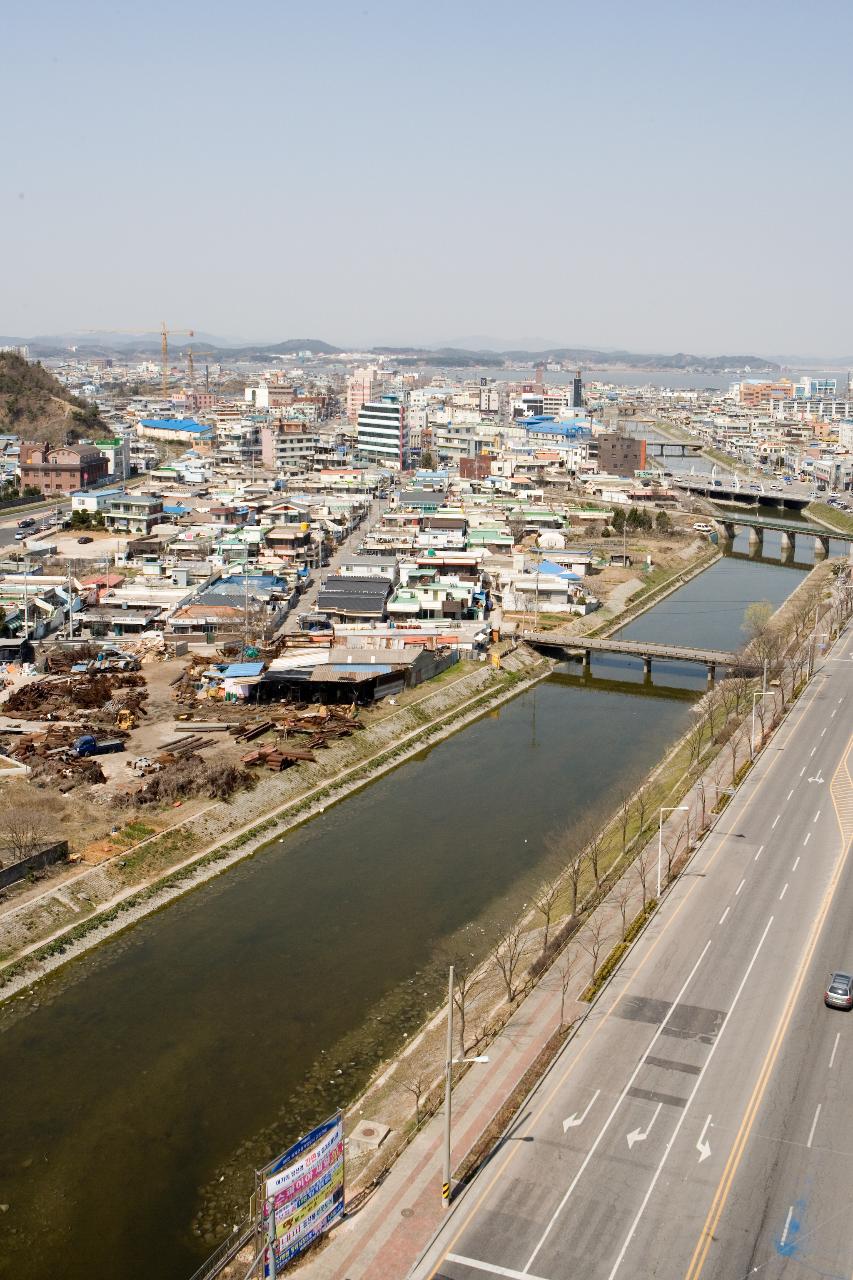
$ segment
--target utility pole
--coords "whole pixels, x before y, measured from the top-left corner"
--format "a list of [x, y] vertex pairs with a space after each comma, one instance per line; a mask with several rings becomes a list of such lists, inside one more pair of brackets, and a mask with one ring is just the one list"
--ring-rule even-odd
[[68, 564], [67, 582], [68, 604], [68, 639], [72, 641], [73, 637], [72, 597], [71, 576], [71, 562], [69, 559]]

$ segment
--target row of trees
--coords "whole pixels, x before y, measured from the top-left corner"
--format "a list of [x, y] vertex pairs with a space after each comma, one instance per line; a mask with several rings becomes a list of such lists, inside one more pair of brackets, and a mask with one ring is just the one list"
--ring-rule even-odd
[[654, 517], [650, 510], [631, 506], [627, 512], [620, 508], [615, 509], [610, 522], [610, 526], [616, 533], [621, 535], [625, 531], [655, 531], [660, 534], [668, 534], [672, 532], [673, 527], [671, 519], [665, 510], [659, 510]]

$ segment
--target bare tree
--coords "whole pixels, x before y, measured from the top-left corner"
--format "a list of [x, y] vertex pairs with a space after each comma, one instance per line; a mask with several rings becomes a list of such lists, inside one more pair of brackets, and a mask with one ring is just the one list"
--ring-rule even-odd
[[617, 819], [621, 840], [621, 855], [624, 860], [626, 854], [628, 843], [628, 834], [632, 816], [633, 806], [631, 796], [625, 795], [622, 799], [619, 807]]
[[492, 958], [502, 977], [506, 991], [507, 1001], [511, 1002], [517, 993], [516, 982], [517, 971], [523, 956], [523, 939], [520, 923], [515, 922], [504, 931], [493, 950]]
[[59, 816], [41, 794], [25, 783], [6, 783], [3, 788], [0, 808], [0, 865], [17, 863], [32, 856], [56, 838]]
[[454, 966], [454, 981], [453, 1000], [455, 1009], [458, 1015], [457, 1019], [460, 1050], [462, 1057], [466, 1051], [466, 1020], [468, 1008], [468, 1002], [477, 984], [478, 980], [471, 971], [467, 971], [458, 966]]
[[637, 839], [642, 839], [643, 833], [645, 826], [649, 800], [649, 795], [645, 786], [639, 789], [634, 798], [634, 806], [637, 817], [638, 826]]
[[704, 722], [700, 720], [692, 726], [687, 735], [687, 745], [689, 753], [690, 767], [697, 765], [701, 757], [704, 743]]
[[586, 924], [580, 938], [581, 947], [590, 958], [591, 964], [590, 982], [594, 981], [598, 965], [598, 958], [604, 941], [605, 923], [604, 916], [601, 911], [596, 911], [591, 915]]
[[573, 956], [567, 951], [561, 961], [557, 971], [560, 983], [561, 994], [560, 1013], [560, 1030], [565, 1026], [565, 1004], [569, 987], [575, 974], [575, 961]]
[[707, 806], [707, 797], [706, 782], [704, 774], [701, 774], [697, 777], [694, 788], [699, 802], [699, 829], [704, 829], [706, 820]]
[[621, 924], [621, 940], [624, 941], [627, 930], [627, 915], [633, 890], [630, 880], [626, 874], [618, 882], [614, 891], [614, 897], [620, 914]]
[[596, 888], [600, 888], [603, 877], [601, 863], [604, 847], [604, 832], [598, 824], [594, 822], [586, 830], [585, 853], [595, 880]]
[[559, 857], [564, 869], [564, 875], [570, 891], [570, 909], [572, 915], [576, 915], [580, 883], [587, 860], [585, 851], [575, 833], [567, 829], [550, 837], [548, 843], [553, 853]]
[[734, 785], [737, 776], [738, 764], [738, 755], [742, 741], [742, 730], [738, 729], [731, 734], [727, 744], [729, 750], [731, 766], [731, 785]]
[[646, 848], [641, 851], [634, 864], [634, 869], [640, 886], [642, 902], [642, 909], [645, 910], [648, 899], [648, 880], [651, 869], [653, 858], [651, 849]]
[[560, 892], [561, 887], [559, 878], [552, 878], [541, 883], [532, 896], [532, 904], [535, 910], [542, 916], [544, 924], [544, 931], [542, 945], [542, 953], [547, 951], [553, 914]]
[[416, 1128], [420, 1126], [421, 1114], [421, 1103], [424, 1097], [428, 1092], [430, 1084], [429, 1076], [422, 1070], [413, 1065], [401, 1075], [399, 1083], [403, 1089], [411, 1095], [414, 1101]]

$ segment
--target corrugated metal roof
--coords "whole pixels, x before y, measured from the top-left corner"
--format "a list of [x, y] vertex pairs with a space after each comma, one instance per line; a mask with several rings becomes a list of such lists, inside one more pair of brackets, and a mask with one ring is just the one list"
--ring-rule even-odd
[[263, 672], [265, 663], [261, 662], [250, 662], [248, 663], [235, 663], [228, 666], [221, 674], [226, 679], [235, 679], [255, 677], [260, 675]]

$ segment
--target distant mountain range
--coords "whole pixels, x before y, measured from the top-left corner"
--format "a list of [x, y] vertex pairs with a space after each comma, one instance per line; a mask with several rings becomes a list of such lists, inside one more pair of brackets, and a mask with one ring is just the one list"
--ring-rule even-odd
[[[753, 355], [704, 356], [686, 353], [664, 354], [556, 346], [539, 349], [478, 349], [452, 346], [424, 347], [402, 346], [397, 347], [375, 346], [363, 354], [389, 357], [402, 366], [473, 368], [478, 367], [503, 367], [514, 364], [557, 362], [591, 371], [627, 368], [642, 371], [676, 371], [681, 373], [742, 375], [746, 373], [777, 376], [782, 368], [777, 362]], [[143, 333], [137, 336], [102, 332], [51, 335], [29, 338], [0, 336], [0, 345], [26, 345], [37, 358], [66, 358], [71, 348], [99, 357], [143, 360], [160, 358], [160, 333]], [[228, 343], [201, 332], [191, 340], [170, 343], [170, 353], [175, 360], [183, 357], [190, 346], [201, 360], [267, 363], [276, 357], [291, 355], [307, 349], [315, 354], [332, 357], [343, 353], [341, 348], [316, 338], [298, 338], [270, 344], [256, 343]]]

